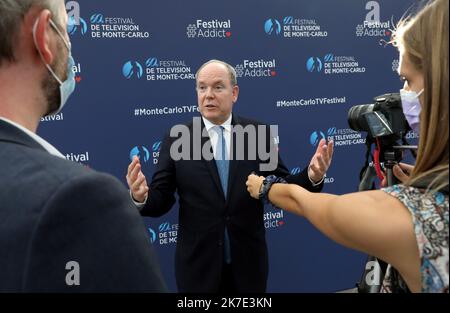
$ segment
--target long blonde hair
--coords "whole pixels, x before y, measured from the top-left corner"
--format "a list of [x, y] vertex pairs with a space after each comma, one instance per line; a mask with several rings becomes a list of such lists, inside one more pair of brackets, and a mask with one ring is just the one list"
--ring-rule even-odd
[[407, 183], [409, 185], [420, 184], [426, 181], [428, 189], [436, 190], [448, 187], [449, 183], [449, 96], [449, 79], [448, 75], [449, 69], [448, 57], [449, 31], [449, 0], [435, 0], [429, 2], [415, 17], [402, 19], [393, 35], [393, 43], [402, 48], [411, 62], [424, 76], [424, 100], [421, 104], [420, 127], [420, 136], [415, 167]]

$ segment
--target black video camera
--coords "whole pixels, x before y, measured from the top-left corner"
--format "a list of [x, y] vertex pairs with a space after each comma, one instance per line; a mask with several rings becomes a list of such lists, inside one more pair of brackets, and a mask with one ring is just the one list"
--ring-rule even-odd
[[385, 139], [389, 138], [391, 142], [403, 138], [411, 129], [403, 113], [402, 108], [400, 93], [389, 93], [374, 98], [374, 104], [359, 105], [351, 107], [348, 113], [348, 121], [350, 128], [356, 131], [363, 131], [368, 133], [373, 138], [383, 137]]

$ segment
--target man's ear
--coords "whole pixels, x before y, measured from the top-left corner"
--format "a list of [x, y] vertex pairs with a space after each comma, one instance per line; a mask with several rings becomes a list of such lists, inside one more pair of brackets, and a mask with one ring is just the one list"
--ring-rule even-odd
[[33, 40], [36, 47], [40, 53], [43, 59], [46, 64], [52, 64], [55, 58], [54, 54], [50, 48], [51, 40], [52, 36], [49, 33], [53, 31], [51, 28], [50, 21], [52, 15], [49, 10], [44, 10], [39, 13], [37, 19], [33, 23], [34, 36]]
[[233, 103], [237, 102], [239, 93], [239, 89], [238, 85], [234, 85], [236, 86], [233, 86], [233, 91], [232, 89], [233, 97]]

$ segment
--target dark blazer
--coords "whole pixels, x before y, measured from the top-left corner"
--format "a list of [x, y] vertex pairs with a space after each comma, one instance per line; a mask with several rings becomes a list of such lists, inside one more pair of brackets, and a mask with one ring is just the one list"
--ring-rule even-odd
[[[130, 200], [129, 194], [122, 184], [110, 175], [102, 174], [72, 162], [51, 155], [29, 136], [17, 128], [0, 120], [0, 292], [163, 292], [167, 290], [160, 271], [159, 265], [141, 218]], [[78, 262], [80, 271], [80, 286], [70, 286], [66, 285], [66, 276], [73, 279], [71, 261]]]
[[[295, 176], [291, 175], [280, 159], [276, 170], [268, 173], [259, 171], [260, 160], [248, 160], [247, 150], [245, 160], [231, 160], [230, 165], [227, 198], [224, 197], [215, 161], [197, 160], [172, 160], [170, 156], [171, 143], [178, 139], [166, 136], [162, 145], [158, 165], [153, 177], [147, 202], [140, 214], [146, 216], [158, 217], [169, 211], [175, 202], [175, 190], [179, 196], [179, 226], [175, 260], [176, 280], [180, 292], [217, 292], [221, 278], [223, 259], [224, 230], [227, 226], [230, 240], [233, 276], [238, 292], [265, 292], [268, 273], [268, 256], [265, 238], [265, 229], [263, 221], [263, 206], [261, 202], [250, 197], [245, 184], [248, 176], [252, 171], [265, 176], [272, 174], [286, 178], [289, 182], [298, 184], [312, 191], [321, 191], [322, 185], [313, 188], [307, 174], [307, 169]], [[232, 125], [240, 125], [244, 127], [248, 125], [261, 125], [260, 123], [233, 115]], [[187, 125], [192, 136], [193, 130], [193, 122]], [[210, 139], [202, 138], [202, 146]], [[266, 133], [267, 144], [271, 137]], [[191, 138], [191, 151], [193, 144], [193, 138]], [[244, 147], [248, 147], [247, 141]], [[202, 130], [204, 125], [202, 120]]]

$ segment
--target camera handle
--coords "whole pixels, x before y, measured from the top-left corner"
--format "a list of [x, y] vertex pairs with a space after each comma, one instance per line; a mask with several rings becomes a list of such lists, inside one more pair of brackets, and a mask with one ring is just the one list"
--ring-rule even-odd
[[417, 151], [417, 146], [413, 145], [400, 145], [396, 146], [393, 146], [392, 149], [389, 149], [384, 152], [384, 166], [386, 170], [387, 186], [390, 187], [400, 182], [395, 178], [393, 172], [393, 167], [398, 164], [402, 159], [402, 151], [407, 150], [411, 150], [413, 154], [416, 149]]
[[398, 163], [401, 159], [401, 151], [399, 156], [397, 152], [394, 148], [394, 150], [391, 150], [385, 151], [384, 156], [385, 161], [384, 164], [386, 171], [387, 186], [389, 187], [392, 186], [398, 182], [395, 177], [393, 173], [393, 167], [398, 164]]

